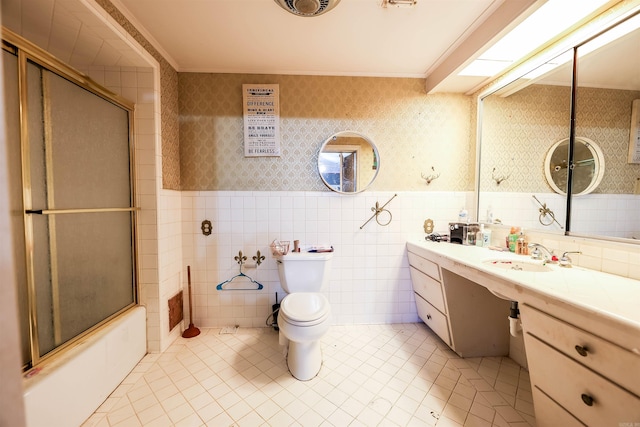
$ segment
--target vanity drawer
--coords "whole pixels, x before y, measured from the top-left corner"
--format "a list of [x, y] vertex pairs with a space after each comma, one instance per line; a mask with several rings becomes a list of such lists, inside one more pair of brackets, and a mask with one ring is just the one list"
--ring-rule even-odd
[[598, 426], [617, 425], [621, 423], [633, 423], [640, 422], [640, 399], [554, 349], [528, 333], [525, 336], [525, 345], [530, 368], [530, 373], [532, 386], [537, 387], [582, 422], [589, 426]]
[[553, 317], [530, 306], [523, 304], [521, 308], [523, 327], [525, 331], [554, 347], [566, 355], [606, 377], [640, 397], [640, 384], [637, 379], [640, 372], [640, 356], [633, 353], [557, 318]]
[[574, 427], [584, 427], [584, 424], [578, 420], [538, 388], [533, 386], [532, 392], [535, 410], [536, 425], [540, 427], [551, 426]]
[[414, 291], [421, 296], [441, 312], [446, 313], [446, 311], [441, 283], [413, 267], [410, 267], [410, 272]]
[[438, 265], [435, 263], [419, 256], [412, 252], [408, 252], [409, 264], [424, 273], [437, 280], [440, 280], [441, 278]]
[[425, 324], [443, 340], [447, 345], [451, 346], [447, 317], [419, 295], [420, 294], [415, 293], [415, 298], [419, 317], [423, 320]]

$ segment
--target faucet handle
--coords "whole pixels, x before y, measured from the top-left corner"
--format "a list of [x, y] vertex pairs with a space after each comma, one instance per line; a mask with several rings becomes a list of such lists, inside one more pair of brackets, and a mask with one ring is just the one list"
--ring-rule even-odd
[[531, 258], [535, 260], [541, 260], [543, 259], [543, 255], [542, 253], [538, 247], [534, 247], [532, 251], [530, 253]]
[[559, 261], [559, 265], [562, 267], [566, 267], [568, 268], [572, 267], [572, 259], [567, 255], [573, 253], [577, 254], [581, 254], [583, 252], [579, 251], [567, 251], [566, 253], [565, 251]]

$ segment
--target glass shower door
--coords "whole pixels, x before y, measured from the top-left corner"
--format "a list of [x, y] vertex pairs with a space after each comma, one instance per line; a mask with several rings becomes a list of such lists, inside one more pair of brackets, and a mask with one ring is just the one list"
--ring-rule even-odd
[[136, 299], [133, 229], [134, 219], [131, 178], [130, 122], [129, 111], [32, 62], [26, 62], [27, 88], [28, 146], [26, 156], [25, 208], [27, 212], [27, 241], [32, 240], [27, 257], [32, 286], [31, 295], [35, 334], [35, 359], [40, 358], [134, 304]]

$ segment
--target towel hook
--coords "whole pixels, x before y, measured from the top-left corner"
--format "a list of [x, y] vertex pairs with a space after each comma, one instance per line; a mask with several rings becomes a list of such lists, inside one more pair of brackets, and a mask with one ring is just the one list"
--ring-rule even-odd
[[442, 173], [437, 173], [436, 174], [435, 169], [432, 165], [431, 169], [433, 172], [434, 173], [430, 174], [427, 176], [426, 177], [424, 173], [421, 174], [421, 177], [425, 180], [427, 185], [428, 185], [434, 180], [438, 178], [441, 174]]

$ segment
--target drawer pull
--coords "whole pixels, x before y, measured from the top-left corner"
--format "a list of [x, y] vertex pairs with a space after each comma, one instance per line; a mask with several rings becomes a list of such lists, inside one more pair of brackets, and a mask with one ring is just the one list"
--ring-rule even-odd
[[582, 394], [581, 397], [583, 402], [588, 406], [593, 406], [594, 401], [593, 397], [590, 396], [586, 394]]
[[429, 314], [427, 314], [427, 319], [430, 320], [432, 319], [432, 316]]
[[575, 349], [580, 356], [586, 357], [588, 352], [588, 351], [587, 347], [578, 345], [577, 346], [576, 344]]

